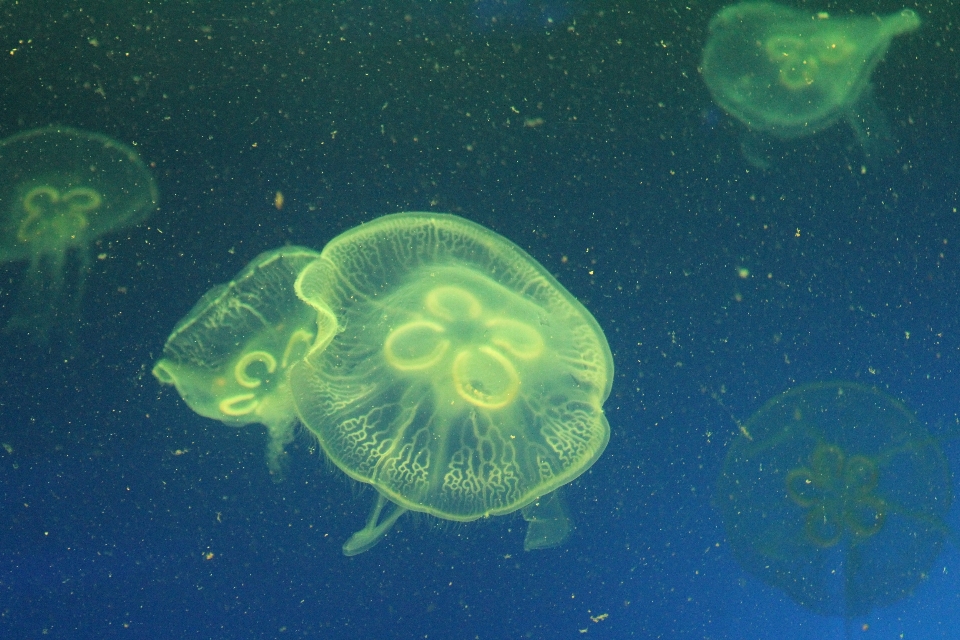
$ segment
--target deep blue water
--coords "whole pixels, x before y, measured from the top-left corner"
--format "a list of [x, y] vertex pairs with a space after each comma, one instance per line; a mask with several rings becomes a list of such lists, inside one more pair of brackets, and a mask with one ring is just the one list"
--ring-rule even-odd
[[[726, 545], [712, 490], [737, 425], [780, 392], [803, 382], [842, 379], [873, 385], [900, 399], [935, 433], [948, 433], [960, 417], [960, 258], [957, 4], [913, 5], [925, 22], [920, 31], [895, 42], [873, 76], [877, 99], [898, 139], [897, 156], [867, 168], [852, 133], [842, 125], [796, 143], [766, 172], [743, 160], [738, 125], [714, 108], [696, 68], [710, 18], [724, 3], [540, 2], [110, 2], [39, 1], [1, 4], [0, 136], [56, 122], [99, 132], [136, 146], [158, 180], [162, 203], [148, 222], [98, 240], [78, 326], [62, 327], [46, 345], [9, 333], [0, 345], [0, 468], [0, 637], [109, 638], [115, 637], [668, 638], [726, 639], [953, 638], [960, 623], [960, 549], [949, 543], [916, 592], [895, 605], [849, 621], [811, 614], [740, 569]], [[228, 280], [259, 252], [291, 242], [319, 248], [336, 234], [379, 215], [406, 210], [450, 211], [487, 226], [522, 246], [595, 315], [613, 350], [617, 376], [605, 408], [613, 432], [605, 454], [565, 491], [577, 527], [563, 548], [525, 553], [520, 514], [460, 525], [407, 515], [377, 548], [347, 559], [340, 544], [362, 525], [373, 496], [330, 468], [304, 435], [291, 448], [285, 481], [272, 483], [263, 456], [266, 435], [257, 426], [236, 430], [193, 414], [171, 388], [161, 388], [149, 373], [172, 327], [212, 285]], [[12, 314], [22, 263], [0, 269], [0, 320]], [[852, 10], [890, 12], [903, 5], [875, 2]], [[943, 436], [948, 458], [957, 467], [960, 443]], [[956, 507], [945, 524], [960, 532]]]

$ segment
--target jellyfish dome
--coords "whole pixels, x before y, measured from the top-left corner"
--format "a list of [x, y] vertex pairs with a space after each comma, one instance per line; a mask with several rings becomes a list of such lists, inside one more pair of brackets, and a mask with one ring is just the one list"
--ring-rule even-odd
[[767, 169], [783, 151], [782, 142], [813, 135], [843, 120], [849, 125], [866, 158], [873, 164], [896, 153], [897, 140], [884, 112], [874, 98], [870, 76], [895, 37], [918, 29], [920, 17], [911, 8], [883, 16], [832, 15], [823, 11], [812, 15], [797, 9], [766, 2], [743, 2], [722, 8], [711, 21], [700, 70], [714, 102], [745, 126], [740, 143], [746, 160], [758, 168]]
[[704, 79], [716, 103], [752, 130], [767, 132], [779, 138], [787, 139], [816, 133], [846, 115], [854, 125], [861, 97], [868, 91], [870, 75], [894, 37], [917, 29], [921, 21], [916, 13], [908, 8], [887, 16], [859, 17], [832, 17], [825, 13], [813, 16], [791, 8], [765, 2], [744, 2], [723, 8], [711, 21], [701, 67]]
[[[611, 389], [613, 362], [604, 334], [590, 313], [537, 262], [513, 243], [481, 226], [450, 214], [404, 213], [386, 216], [341, 234], [325, 247], [319, 259], [306, 267], [295, 284], [299, 297], [317, 311], [318, 337], [311, 352], [291, 370], [291, 387], [300, 418], [332, 461], [350, 477], [375, 487], [380, 496], [367, 526], [343, 547], [346, 554], [360, 553], [374, 545], [403, 510], [412, 510], [459, 522], [522, 510], [533, 531], [528, 548], [550, 547], [568, 532], [562, 504], [550, 493], [579, 476], [597, 460], [608, 442], [609, 428], [602, 406]], [[380, 509], [389, 501], [398, 508], [378, 525]]]
[[717, 486], [717, 496], [731, 549], [744, 569], [769, 585], [782, 589], [797, 603], [822, 615], [857, 616], [907, 597], [927, 573], [940, 552], [949, 532], [944, 520], [952, 499], [949, 467], [941, 447], [905, 406], [875, 389], [847, 382], [802, 385], [771, 400], [743, 425], [742, 433], [729, 448]]
[[[152, 213], [157, 203], [157, 188], [151, 174], [134, 149], [103, 135], [60, 126], [53, 126], [20, 133], [0, 141], [0, 262], [30, 261], [21, 287], [18, 309], [8, 326], [42, 334], [66, 313], [79, 314], [80, 294], [90, 262], [90, 247], [97, 238], [114, 230], [139, 223]], [[68, 257], [75, 256], [75, 287], [67, 288]]]
[[271, 471], [278, 475], [284, 446], [293, 440], [297, 418], [288, 382], [290, 366], [302, 358], [314, 341], [316, 330], [312, 309], [300, 301], [294, 293], [294, 282], [302, 269], [320, 254], [304, 247], [289, 246], [261, 253], [231, 281], [212, 288], [174, 328], [164, 347], [163, 356], [153, 368], [153, 374], [161, 383], [174, 385], [187, 405], [197, 413], [231, 426], [259, 423], [266, 426], [270, 437], [266, 456]]

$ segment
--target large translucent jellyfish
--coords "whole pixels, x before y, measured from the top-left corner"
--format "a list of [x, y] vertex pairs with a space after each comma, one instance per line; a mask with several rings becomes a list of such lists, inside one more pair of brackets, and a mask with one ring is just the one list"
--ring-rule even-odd
[[[413, 510], [458, 522], [521, 511], [529, 524], [525, 548], [536, 549], [558, 545], [571, 529], [557, 490], [593, 465], [608, 443], [609, 427], [602, 406], [610, 391], [614, 365], [604, 334], [590, 313], [537, 262], [513, 243], [485, 228], [456, 216], [431, 213], [404, 213], [384, 217], [351, 230], [329, 242], [319, 259], [306, 266], [296, 283], [298, 296], [316, 310], [318, 335], [311, 352], [291, 369], [290, 382], [299, 415], [332, 461], [352, 478], [375, 487], [379, 496], [365, 526], [343, 545], [346, 555], [360, 554], [376, 544], [403, 512]], [[392, 511], [382, 518], [380, 513], [392, 502]]]

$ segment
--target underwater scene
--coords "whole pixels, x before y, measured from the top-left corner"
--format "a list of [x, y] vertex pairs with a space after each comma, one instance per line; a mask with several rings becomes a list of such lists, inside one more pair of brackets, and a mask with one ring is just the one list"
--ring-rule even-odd
[[224, 3], [183, 0], [0, 0], [0, 608], [1, 638], [607, 638], [727, 640], [953, 639], [960, 623], [960, 301], [960, 3], [777, 2], [645, 3], [617, 0], [237, 0]]

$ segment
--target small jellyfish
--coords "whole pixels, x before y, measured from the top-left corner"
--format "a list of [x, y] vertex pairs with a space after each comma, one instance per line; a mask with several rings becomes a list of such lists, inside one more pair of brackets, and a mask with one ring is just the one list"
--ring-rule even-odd
[[[602, 453], [609, 439], [609, 426], [602, 407], [610, 391], [614, 363], [604, 334], [592, 315], [537, 262], [513, 243], [481, 226], [450, 214], [402, 213], [383, 217], [337, 236], [295, 282], [298, 296], [316, 310], [318, 336], [310, 352], [290, 370], [290, 384], [301, 421], [317, 439], [330, 460], [353, 479], [375, 486], [379, 496], [365, 526], [343, 545], [345, 555], [362, 553], [378, 543], [401, 514], [409, 509], [456, 522], [520, 511], [529, 524], [525, 549], [540, 549], [561, 544], [571, 527], [557, 490], [587, 470]], [[381, 513], [391, 502], [395, 508], [381, 520]]]
[[293, 285], [301, 270], [320, 255], [316, 252], [302, 247], [290, 246], [260, 254], [230, 282], [211, 289], [175, 327], [164, 348], [164, 356], [154, 367], [153, 374], [162, 383], [175, 385], [182, 398], [196, 413], [232, 426], [260, 423], [267, 427], [270, 438], [266, 458], [271, 471], [278, 479], [284, 446], [293, 440], [297, 417], [289, 387], [288, 374], [290, 367], [305, 355], [316, 335], [315, 312], [295, 296]]
[[[154, 179], [136, 152], [131, 148], [106, 136], [65, 127], [54, 126], [24, 132], [0, 141], [0, 262], [30, 261], [20, 288], [17, 310], [6, 327], [25, 331], [42, 341], [53, 324], [78, 320], [81, 299], [93, 242], [106, 233], [141, 222], [156, 209], [158, 195]], [[67, 276], [73, 267], [76, 285], [67, 287]], [[76, 264], [70, 267], [71, 255]]]
[[907, 597], [928, 573], [951, 533], [945, 521], [952, 499], [951, 476], [948, 461], [939, 443], [903, 404], [873, 388], [847, 382], [803, 384], [770, 400], [742, 426], [742, 435], [731, 443], [717, 485], [716, 501], [723, 517], [730, 548], [743, 568], [763, 582], [783, 590], [797, 603], [822, 615], [859, 616]]
[[873, 99], [869, 77], [895, 37], [917, 29], [921, 21], [914, 11], [906, 9], [887, 16], [855, 17], [830, 17], [825, 14], [811, 15], [798, 10], [769, 3], [744, 2], [723, 8], [711, 21], [701, 67], [702, 75], [713, 98], [718, 105], [745, 125], [754, 139], [761, 140], [766, 136], [786, 140], [814, 134], [846, 118], [868, 156], [887, 153], [892, 140], [886, 118]]

